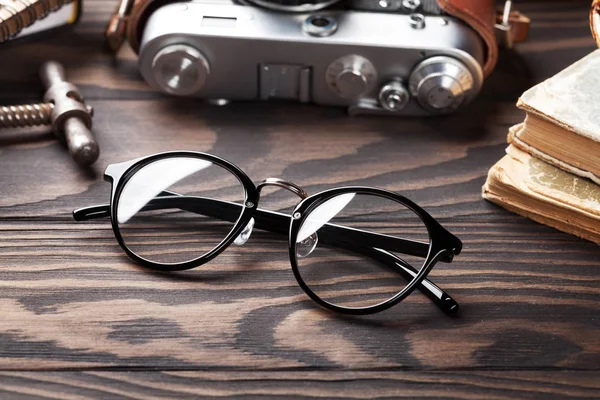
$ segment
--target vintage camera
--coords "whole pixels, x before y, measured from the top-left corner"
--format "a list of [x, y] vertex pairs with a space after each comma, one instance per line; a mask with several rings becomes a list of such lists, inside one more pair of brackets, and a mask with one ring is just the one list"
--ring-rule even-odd
[[478, 34], [461, 20], [440, 12], [434, 0], [356, 0], [352, 1], [326, 0], [194, 0], [164, 5], [153, 11], [146, 22], [139, 48], [141, 74], [151, 86], [170, 94], [208, 99], [247, 100], [283, 100], [347, 107], [350, 114], [385, 114], [403, 116], [421, 116], [449, 113], [469, 103], [479, 91], [483, 82], [484, 44]]

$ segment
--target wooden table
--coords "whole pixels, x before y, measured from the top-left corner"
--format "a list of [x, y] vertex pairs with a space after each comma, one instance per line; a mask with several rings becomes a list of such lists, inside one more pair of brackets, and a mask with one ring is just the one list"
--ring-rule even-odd
[[[134, 55], [126, 49], [116, 61], [101, 51], [103, 28], [115, 2], [86, 0], [84, 17], [74, 33], [58, 33], [47, 40], [0, 47], [0, 104], [35, 101], [43, 90], [36, 76], [39, 63], [53, 57], [66, 65], [69, 79], [77, 84], [96, 112], [94, 129], [103, 153], [91, 172], [83, 172], [74, 165], [62, 145], [44, 132], [3, 133], [0, 137], [0, 397], [133, 398], [217, 396], [274, 397], [346, 397], [541, 398], [592, 397], [600, 395], [600, 252], [598, 246], [522, 218], [482, 200], [480, 193], [489, 167], [503, 155], [508, 127], [523, 120], [524, 114], [514, 106], [519, 94], [589, 53], [594, 48], [587, 22], [588, 1], [530, 2], [520, 6], [534, 21], [529, 42], [501, 55], [501, 61], [476, 102], [468, 109], [448, 117], [423, 119], [349, 118], [341, 109], [299, 105], [235, 104], [221, 108], [196, 101], [162, 96], [149, 89], [139, 76]], [[424, 295], [417, 293], [385, 313], [369, 317], [342, 317], [320, 309], [297, 286], [289, 266], [285, 239], [257, 231], [244, 247], [232, 247], [208, 265], [185, 273], [155, 274], [134, 265], [120, 250], [106, 219], [80, 224], [71, 220], [72, 209], [108, 201], [109, 185], [100, 179], [107, 164], [169, 149], [203, 150], [231, 160], [257, 181], [272, 176], [291, 180], [311, 192], [348, 184], [372, 185], [398, 191], [420, 204], [465, 242], [464, 252], [451, 264], [437, 265], [431, 276], [462, 304], [458, 318], [445, 317]], [[281, 190], [264, 195], [262, 207], [278, 210], [294, 205], [293, 195]]]

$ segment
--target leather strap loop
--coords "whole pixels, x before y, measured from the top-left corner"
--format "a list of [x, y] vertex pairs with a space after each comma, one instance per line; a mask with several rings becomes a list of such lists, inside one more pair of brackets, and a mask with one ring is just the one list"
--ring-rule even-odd
[[[523, 14], [518, 11], [512, 11], [509, 16], [509, 20], [508, 22], [511, 27], [511, 31], [512, 41], [516, 43], [526, 41], [528, 37], [530, 24], [531, 22], [530, 18]], [[502, 22], [502, 14], [499, 12], [497, 15], [497, 23]]]
[[600, 46], [600, 0], [594, 0], [591, 7], [590, 16], [590, 25], [593, 36], [599, 48]]

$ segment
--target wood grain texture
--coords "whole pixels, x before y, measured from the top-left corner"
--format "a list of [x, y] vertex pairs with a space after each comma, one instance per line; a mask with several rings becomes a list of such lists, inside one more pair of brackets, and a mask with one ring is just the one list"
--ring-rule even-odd
[[496, 400], [532, 398], [556, 399], [575, 398], [583, 399], [594, 397], [600, 388], [595, 374], [587, 372], [417, 372], [410, 371], [312, 372], [287, 371], [283, 372], [210, 372], [188, 371], [132, 371], [126, 372], [104, 371], [89, 371], [85, 372], [10, 372], [0, 373], [0, 394], [17, 399], [44, 398], [70, 399], [102, 398], [119, 399], [215, 398], [227, 397], [245, 398], [327, 398], [331, 399], [352, 398], [356, 399], [365, 398], [380, 399], [399, 398], [478, 399], [483, 398]]
[[[0, 397], [95, 398], [201, 396], [292, 397], [587, 398], [600, 396], [600, 252], [597, 246], [530, 221], [481, 200], [481, 188], [489, 167], [503, 155], [508, 127], [525, 117], [514, 105], [519, 94], [590, 52], [595, 46], [587, 24], [589, 1], [523, 3], [519, 8], [533, 19], [530, 41], [505, 53], [473, 106], [449, 117], [424, 119], [348, 118], [341, 109], [309, 106], [250, 103], [218, 108], [195, 100], [169, 98], [151, 91], [139, 76], [134, 55], [125, 48], [115, 61], [102, 51], [102, 30], [114, 5], [114, 1], [86, 0], [83, 19], [73, 32], [60, 32], [46, 40], [0, 46], [0, 104], [37, 100], [43, 91], [35, 72], [42, 61], [52, 57], [65, 64], [68, 75], [95, 109], [94, 130], [103, 151], [92, 171], [79, 171], [60, 143], [41, 131], [0, 133], [0, 308]], [[210, 263], [186, 273], [160, 274], [137, 267], [120, 251], [107, 220], [74, 223], [70, 213], [75, 208], [109, 201], [109, 185], [100, 179], [107, 164], [169, 149], [203, 150], [226, 158], [241, 167], [255, 181], [272, 176], [293, 181], [312, 193], [339, 185], [372, 185], [397, 191], [417, 202], [464, 241], [465, 248], [452, 264], [437, 264], [430, 277], [461, 303], [461, 316], [449, 319], [419, 292], [389, 311], [370, 317], [343, 317], [320, 309], [299, 289], [289, 266], [286, 238], [257, 231], [243, 247], [233, 246]], [[288, 192], [271, 190], [261, 198], [261, 207], [286, 211], [297, 201]]]

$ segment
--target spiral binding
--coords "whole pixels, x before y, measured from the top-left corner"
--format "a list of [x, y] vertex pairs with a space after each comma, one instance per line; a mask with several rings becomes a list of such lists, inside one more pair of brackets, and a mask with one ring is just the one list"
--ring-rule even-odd
[[14, 37], [23, 29], [31, 25], [36, 21], [44, 18], [51, 12], [58, 10], [58, 9], [74, 0], [0, 0], [0, 42], [8, 40]]

